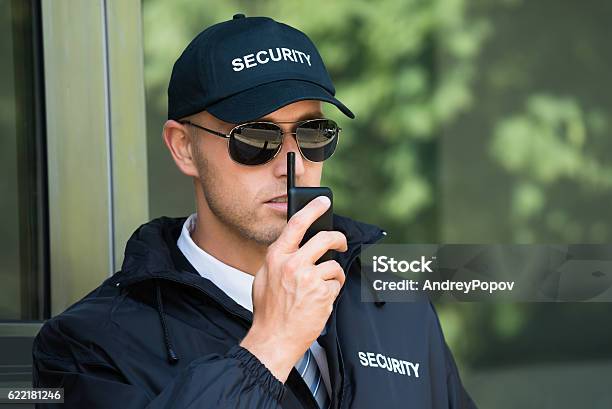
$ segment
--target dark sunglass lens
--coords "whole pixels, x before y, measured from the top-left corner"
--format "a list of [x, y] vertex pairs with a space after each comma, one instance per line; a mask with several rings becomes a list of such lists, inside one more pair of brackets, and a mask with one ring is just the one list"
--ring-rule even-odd
[[332, 155], [336, 147], [338, 139], [339, 129], [338, 125], [332, 120], [326, 119], [308, 121], [298, 126], [296, 130], [296, 134], [300, 149], [305, 157], [309, 160], [316, 162], [324, 161]]
[[282, 136], [280, 128], [276, 125], [269, 123], [252, 123], [245, 124], [234, 129], [230, 136], [229, 147], [231, 157], [237, 162], [247, 165], [258, 165], [266, 162], [273, 158], [282, 142]]

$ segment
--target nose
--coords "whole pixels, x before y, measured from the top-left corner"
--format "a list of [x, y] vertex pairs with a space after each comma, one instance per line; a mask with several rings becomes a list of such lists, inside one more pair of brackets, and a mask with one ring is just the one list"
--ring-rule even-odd
[[304, 160], [299, 150], [295, 137], [289, 133], [283, 134], [283, 142], [281, 148], [281, 150], [273, 162], [274, 167], [273, 172], [276, 177], [287, 177], [287, 152], [295, 152], [295, 177], [297, 182], [304, 174], [305, 172]]

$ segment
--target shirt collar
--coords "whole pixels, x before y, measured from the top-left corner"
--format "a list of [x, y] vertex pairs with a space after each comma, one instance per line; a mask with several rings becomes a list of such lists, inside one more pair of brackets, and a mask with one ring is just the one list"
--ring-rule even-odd
[[191, 234], [196, 226], [197, 218], [197, 213], [193, 213], [184, 222], [181, 233], [177, 242], [178, 247], [187, 259], [200, 275], [213, 283], [237, 303], [249, 311], [253, 312], [252, 297], [252, 287], [254, 276], [226, 264], [211, 255], [198, 246], [192, 239]]

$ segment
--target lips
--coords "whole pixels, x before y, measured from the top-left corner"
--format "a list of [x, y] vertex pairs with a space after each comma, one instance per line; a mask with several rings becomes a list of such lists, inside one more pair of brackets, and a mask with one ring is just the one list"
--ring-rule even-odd
[[271, 209], [276, 212], [280, 215], [286, 215], [288, 206], [287, 199], [287, 195], [281, 195], [273, 198], [264, 203], [267, 208]]
[[283, 195], [272, 198], [265, 203], [286, 203], [287, 201], [287, 195]]

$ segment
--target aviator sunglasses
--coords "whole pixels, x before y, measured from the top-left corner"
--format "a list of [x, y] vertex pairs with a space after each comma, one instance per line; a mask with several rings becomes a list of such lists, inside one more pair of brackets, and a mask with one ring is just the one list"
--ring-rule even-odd
[[[281, 149], [283, 141], [283, 134], [290, 134], [295, 136], [300, 153], [307, 160], [314, 162], [321, 162], [331, 157], [336, 148], [341, 129], [336, 122], [330, 119], [311, 119], [295, 122], [270, 122], [258, 121], [239, 124], [233, 128], [226, 134], [207, 128], [187, 120], [177, 121], [182, 124], [187, 124], [228, 140], [228, 148], [231, 159], [239, 164], [251, 166], [265, 164], [273, 159]], [[278, 124], [297, 124], [294, 132], [284, 132]]]

